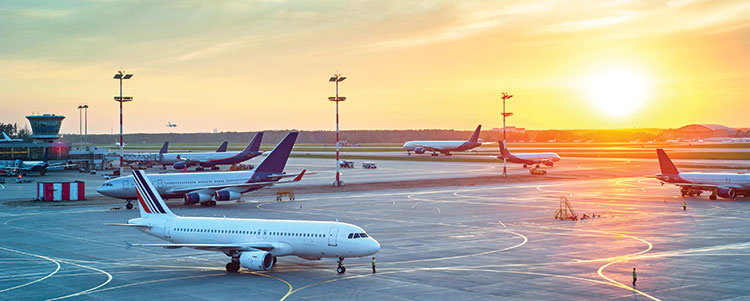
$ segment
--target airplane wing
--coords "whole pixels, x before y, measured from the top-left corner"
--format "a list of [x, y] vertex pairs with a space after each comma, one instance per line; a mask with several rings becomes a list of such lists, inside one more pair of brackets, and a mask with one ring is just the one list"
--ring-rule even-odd
[[173, 243], [155, 244], [131, 244], [126, 241], [126, 249], [134, 246], [139, 247], [161, 247], [169, 249], [173, 249], [185, 247], [203, 250], [225, 251], [226, 250], [260, 250], [269, 251], [275, 248], [271, 243], [258, 242], [233, 244], [177, 244]]
[[[300, 181], [302, 177], [306, 172], [304, 169], [300, 174], [280, 175], [272, 175], [267, 177], [271, 179], [270, 181], [243, 183], [228, 184], [216, 185], [200, 186], [190, 187], [176, 188], [167, 190], [168, 193], [188, 193], [193, 191], [202, 190], [218, 190], [228, 188], [238, 188], [241, 190], [258, 189], [276, 184], [290, 183]], [[290, 177], [294, 176], [295, 178], [289, 181], [280, 182], [278, 179]]]
[[103, 225], [112, 226], [122, 226], [126, 227], [143, 228], [152, 228], [152, 226], [148, 225], [131, 224], [113, 223], [106, 223]]
[[442, 148], [426, 146], [427, 145], [415, 144], [418, 147], [420, 147], [426, 150], [426, 151], [437, 152], [442, 152], [443, 150]]

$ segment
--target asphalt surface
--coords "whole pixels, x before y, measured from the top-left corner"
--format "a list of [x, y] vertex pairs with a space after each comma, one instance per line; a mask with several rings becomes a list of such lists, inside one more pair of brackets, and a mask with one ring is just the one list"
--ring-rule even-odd
[[[297, 257], [281, 257], [272, 271], [228, 274], [223, 269], [229, 258], [219, 253], [185, 249], [125, 248], [124, 240], [134, 243], [157, 243], [161, 241], [133, 229], [102, 226], [106, 223], [122, 223], [138, 215], [136, 210], [111, 210], [117, 199], [108, 204], [69, 203], [58, 206], [31, 205], [0, 207], [0, 299], [225, 299], [234, 298], [264, 300], [377, 299], [456, 300], [518, 299], [533, 300], [588, 299], [692, 300], [748, 298], [747, 274], [750, 251], [750, 198], [711, 201], [705, 196], [685, 199], [688, 207], [684, 212], [677, 188], [640, 176], [657, 172], [652, 164], [635, 164], [630, 161], [602, 160], [582, 162], [569, 161], [551, 170], [548, 178], [527, 177], [522, 181], [499, 181], [495, 184], [308, 194], [298, 194], [295, 201], [276, 202], [273, 196], [248, 194], [241, 203], [221, 204], [215, 207], [183, 206], [178, 202], [168, 202], [177, 215], [339, 221], [359, 225], [381, 243], [376, 274], [370, 272], [370, 258], [346, 258], [347, 273], [337, 275], [335, 260], [308, 261]], [[474, 163], [462, 163], [383, 161], [381, 169], [345, 171], [345, 181], [377, 181], [384, 177], [425, 178], [498, 173], [498, 166]], [[290, 160], [288, 171], [304, 168], [319, 171], [308, 180], [312, 183], [328, 183], [333, 173], [326, 161], [307, 159], [311, 161]], [[561, 196], [568, 197], [578, 216], [595, 214], [601, 217], [573, 222], [553, 219]], [[7, 184], [0, 194], [5, 202], [28, 192], [29, 184]], [[527, 170], [513, 167], [511, 177], [529, 174]], [[633, 267], [637, 267], [638, 281], [635, 290], [631, 284]], [[102, 176], [85, 175], [92, 181]]]

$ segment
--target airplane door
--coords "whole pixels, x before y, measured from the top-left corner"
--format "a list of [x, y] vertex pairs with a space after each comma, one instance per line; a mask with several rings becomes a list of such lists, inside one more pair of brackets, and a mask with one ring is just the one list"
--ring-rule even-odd
[[164, 188], [164, 183], [162, 179], [158, 179], [157, 182], [157, 189], [161, 189]]
[[331, 246], [337, 246], [337, 239], [338, 227], [331, 227], [329, 230], [328, 245]]
[[169, 220], [165, 223], [164, 230], [164, 234], [165, 238], [171, 238], [170, 233], [170, 229], [172, 221], [170, 220]]

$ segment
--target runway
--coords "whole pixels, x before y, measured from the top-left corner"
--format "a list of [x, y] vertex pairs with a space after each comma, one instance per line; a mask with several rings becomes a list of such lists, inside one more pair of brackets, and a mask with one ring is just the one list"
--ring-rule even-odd
[[[682, 201], [675, 187], [634, 175], [647, 174], [651, 167], [625, 163], [613, 168], [623, 174], [621, 178], [597, 168], [577, 172], [578, 164], [570, 164], [570, 173], [589, 173], [588, 177], [579, 176], [460, 187], [456, 186], [298, 195], [295, 202], [276, 202], [272, 196], [250, 195], [242, 203], [212, 207], [187, 207], [171, 201], [169, 205], [177, 215], [284, 219], [337, 220], [361, 226], [383, 245], [377, 256], [378, 273], [372, 274], [368, 258], [346, 258], [347, 273], [338, 276], [334, 259], [310, 261], [295, 257], [281, 257], [272, 271], [228, 274], [223, 270], [228, 258], [224, 254], [186, 249], [125, 248], [124, 240], [133, 243], [154, 243], [161, 242], [136, 230], [102, 226], [106, 223], [120, 223], [137, 216], [137, 211], [111, 210], [110, 204], [70, 206], [4, 206], [0, 218], [0, 270], [0, 299], [66, 299], [76, 297], [117, 299], [156, 298], [292, 300], [345, 299], [406, 299], [410, 300], [495, 299], [555, 300], [564, 299], [632, 299], [649, 300], [738, 298], [750, 295], [746, 282], [750, 249], [750, 203], [747, 199], [710, 201], [704, 196], [687, 199], [688, 211], [682, 211]], [[567, 197], [579, 215], [593, 213], [602, 217], [581, 221], [560, 221], [553, 218], [561, 196]], [[633, 266], [638, 270], [637, 288], [631, 286]], [[389, 165], [380, 170], [358, 170], [388, 174]]]

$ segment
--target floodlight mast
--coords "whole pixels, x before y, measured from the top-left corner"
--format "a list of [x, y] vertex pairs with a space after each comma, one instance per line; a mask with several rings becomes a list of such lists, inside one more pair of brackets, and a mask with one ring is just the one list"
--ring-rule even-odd
[[114, 79], [118, 79], [120, 87], [120, 97], [115, 96], [115, 101], [119, 102], [120, 110], [120, 167], [119, 172], [120, 170], [120, 176], [123, 176], [124, 171], [123, 148], [124, 145], [123, 140], [123, 114], [122, 103], [131, 101], [134, 99], [131, 97], [122, 97], [122, 83], [123, 79], [130, 79], [134, 74], [127, 74], [122, 70], [118, 70], [116, 74], [114, 75]]
[[[503, 120], [503, 147], [507, 149], [506, 138], [506, 117], [509, 117], [513, 115], [512, 113], [508, 112], [506, 112], [506, 108], [505, 104], [506, 100], [511, 98], [514, 96], [502, 91], [501, 97], [503, 101], [503, 114], [502, 112]], [[501, 155], [503, 155], [503, 172], [502, 177], [505, 178], [507, 177], [507, 160], [506, 156], [501, 153]], [[501, 152], [503, 152], [502, 149]]]
[[336, 90], [336, 97], [329, 97], [328, 100], [336, 102], [336, 175], [334, 185], [336, 187], [340, 187], [342, 183], [340, 180], [340, 173], [339, 171], [340, 167], [339, 144], [339, 114], [338, 105], [340, 101], [345, 101], [347, 97], [339, 97], [338, 92], [338, 83], [346, 79], [346, 77], [342, 77], [341, 74], [335, 74], [328, 80], [331, 82], [335, 82]]

